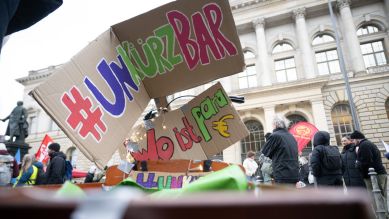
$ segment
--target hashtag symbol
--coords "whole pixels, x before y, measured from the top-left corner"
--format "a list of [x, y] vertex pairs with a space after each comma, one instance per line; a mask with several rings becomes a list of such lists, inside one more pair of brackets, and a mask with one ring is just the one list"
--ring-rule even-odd
[[[104, 134], [106, 130], [106, 126], [101, 119], [102, 113], [101, 109], [98, 107], [93, 111], [91, 110], [92, 104], [89, 98], [83, 98], [80, 92], [77, 87], [71, 87], [70, 94], [66, 93], [62, 96], [62, 103], [67, 107], [70, 112], [70, 114], [66, 120], [69, 125], [75, 130], [80, 124], [81, 126], [78, 133], [85, 139], [88, 134], [92, 134], [95, 139], [99, 142], [101, 139], [101, 135], [97, 129], [96, 125]], [[72, 100], [69, 95], [70, 95], [74, 98]]]

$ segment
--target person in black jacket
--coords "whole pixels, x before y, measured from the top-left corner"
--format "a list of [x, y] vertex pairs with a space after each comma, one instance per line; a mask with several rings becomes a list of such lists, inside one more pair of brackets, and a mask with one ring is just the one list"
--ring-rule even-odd
[[[326, 167], [323, 161], [324, 154], [326, 149], [325, 147], [333, 147], [329, 145], [330, 137], [329, 132], [324, 131], [318, 131], [314, 136], [313, 141], [314, 149], [312, 153], [311, 161], [312, 173], [316, 178], [318, 186], [343, 186], [342, 175], [342, 164], [336, 169], [330, 169]], [[339, 162], [341, 162], [340, 152], [337, 152], [339, 157]]]
[[371, 180], [368, 174], [368, 168], [374, 168], [375, 172], [377, 173], [378, 185], [381, 191], [381, 194], [386, 198], [387, 181], [387, 177], [385, 168], [382, 163], [381, 154], [377, 146], [365, 138], [365, 136], [360, 132], [356, 130], [350, 136], [357, 148], [357, 159], [356, 166], [361, 173], [365, 183], [368, 191], [372, 192], [372, 185]]
[[46, 180], [46, 184], [63, 184], [65, 180], [65, 171], [66, 167], [65, 165], [66, 155], [62, 152], [60, 150], [60, 145], [57, 143], [53, 143], [48, 146], [49, 151], [48, 152], [50, 157], [50, 161], [48, 166], [47, 167], [45, 175]]
[[286, 119], [277, 115], [273, 121], [273, 133], [269, 137], [264, 146], [262, 150], [263, 155], [272, 159], [273, 177], [275, 183], [279, 183], [296, 184], [298, 181], [299, 171], [298, 154], [298, 150], [297, 143], [294, 137], [288, 132]]
[[356, 168], [355, 164], [357, 159], [356, 148], [351, 139], [350, 136], [344, 136], [341, 141], [343, 146], [344, 146], [341, 155], [342, 155], [343, 171], [343, 176], [345, 183], [347, 187], [359, 187], [366, 188], [366, 187], [361, 174], [359, 170]]

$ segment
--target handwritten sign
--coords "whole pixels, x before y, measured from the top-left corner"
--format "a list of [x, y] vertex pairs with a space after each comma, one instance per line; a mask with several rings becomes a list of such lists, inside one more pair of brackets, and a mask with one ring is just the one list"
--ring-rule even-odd
[[155, 172], [149, 172], [133, 171], [130, 177], [134, 179], [138, 184], [146, 188], [169, 189], [176, 189], [185, 187], [186, 185], [195, 181], [201, 177], [210, 174], [206, 172], [202, 173], [177, 173]]
[[136, 160], [161, 160], [182, 159], [205, 160], [218, 153], [229, 146], [247, 136], [248, 132], [220, 83], [217, 83], [201, 94], [179, 109], [160, 115], [153, 123], [154, 127], [146, 131], [134, 130], [133, 140], [137, 142], [140, 146], [140, 151], [131, 153]]
[[133, 126], [151, 99], [194, 87], [218, 78], [241, 72], [244, 66], [242, 51], [236, 31], [229, 4], [227, 0], [206, 0], [190, 1], [180, 0], [168, 4], [136, 17], [112, 26], [93, 41], [59, 69], [44, 83], [30, 93], [87, 158], [93, 161], [101, 168], [106, 164]]

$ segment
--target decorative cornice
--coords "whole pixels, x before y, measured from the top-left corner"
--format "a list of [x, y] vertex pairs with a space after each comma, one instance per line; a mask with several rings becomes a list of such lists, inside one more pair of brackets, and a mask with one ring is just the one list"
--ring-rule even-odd
[[303, 18], [306, 16], [306, 9], [305, 7], [301, 7], [301, 8], [294, 9], [293, 12], [293, 17], [294, 19]]
[[352, 0], [337, 0], [336, 4], [337, 4], [338, 9], [341, 10], [346, 7], [350, 7], [351, 1]]
[[37, 80], [43, 79], [48, 77], [53, 73], [55, 69], [59, 68], [62, 65], [58, 65], [56, 66], [49, 66], [48, 68], [37, 70], [29, 71], [29, 72], [28, 76], [16, 79], [16, 81], [20, 83], [20, 84], [24, 84], [24, 83], [32, 81]]
[[252, 23], [255, 29], [256, 28], [264, 28], [265, 26], [265, 18], [263, 17], [259, 17], [261, 18], [257, 18], [252, 21]]

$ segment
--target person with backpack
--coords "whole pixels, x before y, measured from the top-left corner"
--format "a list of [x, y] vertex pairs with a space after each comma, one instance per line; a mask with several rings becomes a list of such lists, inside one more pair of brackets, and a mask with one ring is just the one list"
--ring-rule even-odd
[[42, 172], [42, 163], [38, 162], [36, 162], [35, 157], [33, 154], [28, 154], [23, 157], [20, 173], [19, 171], [19, 175], [16, 179], [16, 182], [14, 183], [14, 187], [28, 185], [37, 185], [37, 181], [41, 180], [38, 178], [42, 175], [38, 172]]
[[51, 143], [48, 147], [48, 152], [50, 159], [49, 163], [46, 169], [45, 177], [46, 179], [46, 183], [44, 184], [63, 184], [65, 180], [66, 168], [66, 155], [62, 152], [60, 150], [60, 145], [57, 143]]
[[14, 157], [9, 154], [6, 147], [4, 143], [0, 143], [0, 186], [7, 186], [11, 185], [11, 179], [17, 177], [19, 173], [19, 167]]
[[330, 140], [330, 136], [328, 132], [324, 131], [319, 131], [314, 135], [313, 142], [314, 148], [312, 152], [311, 161], [312, 174], [315, 176], [318, 186], [343, 186], [342, 175], [342, 162], [341, 155], [337, 146], [332, 146], [329, 144]]

